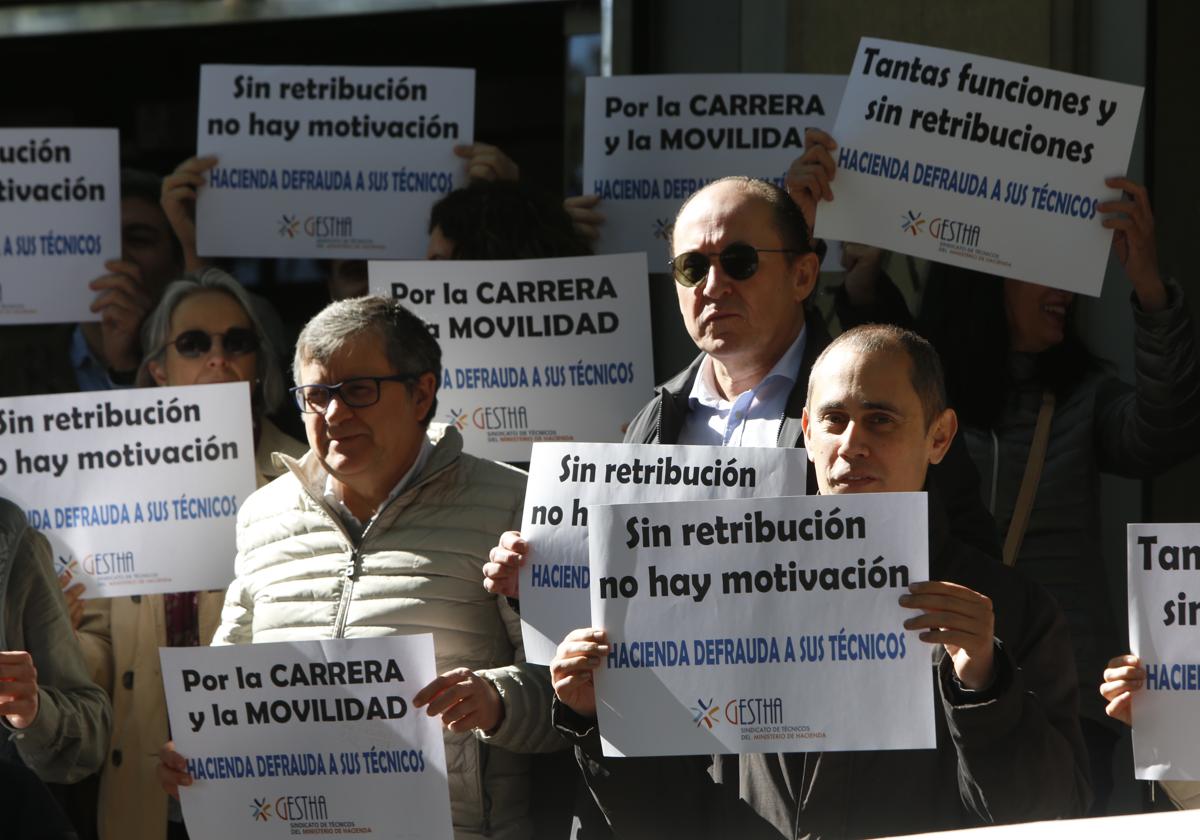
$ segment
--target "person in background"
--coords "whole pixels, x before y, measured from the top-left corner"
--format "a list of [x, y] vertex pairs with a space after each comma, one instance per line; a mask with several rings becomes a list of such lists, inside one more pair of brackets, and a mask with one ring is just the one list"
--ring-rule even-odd
[[[224, 592], [210, 591], [95, 599], [84, 602], [77, 637], [93, 678], [111, 697], [114, 711], [111, 743], [101, 776], [97, 821], [100, 840], [163, 840], [182, 831], [178, 806], [162, 793], [156, 778], [157, 749], [169, 737], [165, 697], [161, 679], [158, 648], [208, 644], [219, 622]], [[242, 287], [225, 272], [211, 267], [199, 275], [186, 276], [167, 287], [158, 306], [145, 321], [141, 343], [151, 349], [138, 370], [137, 383], [142, 386], [171, 386], [242, 381], [250, 388], [258, 485], [262, 486], [282, 471], [271, 461], [274, 451], [299, 457], [307, 447], [282, 433], [266, 416], [284, 398], [280, 368]], [[212, 563], [227, 564], [232, 578], [232, 558], [212, 557]]]

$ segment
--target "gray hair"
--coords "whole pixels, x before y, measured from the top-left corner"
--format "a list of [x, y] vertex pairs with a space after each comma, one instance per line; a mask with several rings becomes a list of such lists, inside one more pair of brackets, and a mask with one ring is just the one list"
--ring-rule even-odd
[[255, 410], [273, 411], [282, 403], [284, 392], [283, 376], [272, 345], [245, 289], [234, 277], [217, 268], [209, 268], [199, 273], [184, 275], [167, 286], [158, 304], [143, 323], [141, 334], [142, 347], [147, 352], [137, 372], [136, 383], [139, 387], [156, 384], [149, 370], [149, 363], [161, 357], [169, 341], [172, 317], [175, 310], [183, 301], [197, 294], [208, 291], [217, 291], [228, 295], [238, 303], [246, 314], [259, 340], [256, 357]]
[[[396, 374], [417, 376], [431, 372], [435, 377], [434, 399], [429, 411], [421, 422], [426, 426], [437, 413], [436, 391], [442, 379], [441, 348], [424, 321], [398, 302], [384, 297], [366, 296], [333, 301], [308, 322], [298, 337], [293, 362], [293, 379], [300, 384], [302, 365], [311, 362], [325, 365], [354, 337], [369, 332], [379, 336], [383, 343], [388, 362]], [[406, 383], [411, 392], [413, 385]]]

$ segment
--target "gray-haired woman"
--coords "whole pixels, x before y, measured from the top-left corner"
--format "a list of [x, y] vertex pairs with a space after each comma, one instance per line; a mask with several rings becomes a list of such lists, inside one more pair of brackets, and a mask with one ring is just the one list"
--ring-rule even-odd
[[[221, 591], [97, 599], [88, 602], [77, 634], [93, 679], [110, 693], [114, 710], [112, 743], [101, 775], [98, 817], [100, 839], [163, 840], [168, 837], [168, 799], [155, 780], [156, 750], [168, 737], [165, 697], [159, 673], [158, 647], [208, 644], [218, 623], [224, 595]], [[228, 273], [212, 268], [171, 283], [142, 327], [142, 346], [149, 351], [138, 371], [137, 384], [174, 386], [241, 381], [251, 385], [258, 484], [262, 486], [280, 473], [271, 462], [271, 452], [280, 451], [299, 458], [307, 448], [282, 432], [265, 415], [283, 399], [283, 379], [273, 352], [244, 289]], [[175, 835], [182, 829], [177, 804], [173, 811]], [[233, 557], [213, 559], [232, 565]]]

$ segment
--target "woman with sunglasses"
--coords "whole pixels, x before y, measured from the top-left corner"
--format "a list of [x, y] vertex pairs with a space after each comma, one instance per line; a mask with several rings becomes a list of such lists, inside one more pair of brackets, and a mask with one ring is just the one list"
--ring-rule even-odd
[[[101, 776], [97, 826], [101, 840], [158, 840], [184, 836], [178, 805], [172, 801], [173, 814], [155, 776], [158, 748], [168, 737], [165, 697], [161, 682], [158, 647], [208, 644], [218, 624], [224, 595], [223, 590], [89, 600], [77, 635], [94, 680], [111, 694], [114, 710], [112, 743]], [[272, 451], [300, 457], [308, 448], [283, 433], [265, 416], [283, 400], [283, 381], [273, 353], [242, 286], [218, 268], [172, 282], [143, 326], [142, 345], [153, 350], [143, 361], [136, 381], [143, 386], [171, 386], [244, 381], [251, 389], [258, 485], [262, 486], [281, 472], [271, 462]], [[232, 556], [212, 558], [213, 562], [232, 564]]]

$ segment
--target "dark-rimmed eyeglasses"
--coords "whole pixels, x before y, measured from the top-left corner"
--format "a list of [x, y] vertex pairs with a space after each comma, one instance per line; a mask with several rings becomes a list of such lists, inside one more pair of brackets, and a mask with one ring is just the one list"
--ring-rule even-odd
[[381, 382], [415, 382], [420, 378], [420, 374], [399, 374], [388, 376], [374, 376], [354, 377], [333, 385], [323, 384], [311, 384], [292, 387], [290, 390], [300, 412], [325, 414], [335, 394], [347, 407], [364, 408], [379, 402]]
[[758, 253], [800, 253], [793, 249], [774, 249], [756, 248], [748, 244], [739, 242], [729, 245], [718, 254], [712, 255], [697, 251], [687, 251], [679, 254], [669, 261], [675, 281], [686, 287], [694, 287], [704, 282], [708, 275], [714, 257], [718, 260], [725, 274], [735, 281], [742, 281], [750, 278], [756, 273], [759, 262]]
[[179, 334], [174, 340], [167, 342], [167, 346], [173, 346], [179, 355], [186, 358], [197, 358], [207, 355], [212, 349], [215, 340], [219, 339], [224, 353], [229, 356], [240, 356], [256, 352], [259, 348], [259, 340], [257, 334], [251, 327], [233, 327], [222, 333], [211, 333], [198, 329], [189, 329]]

